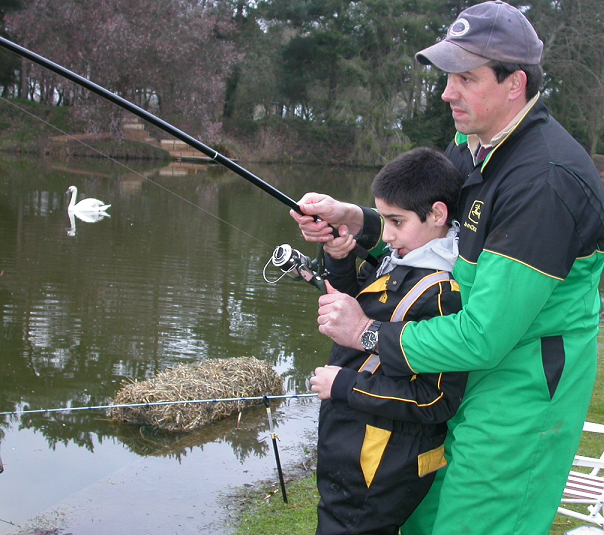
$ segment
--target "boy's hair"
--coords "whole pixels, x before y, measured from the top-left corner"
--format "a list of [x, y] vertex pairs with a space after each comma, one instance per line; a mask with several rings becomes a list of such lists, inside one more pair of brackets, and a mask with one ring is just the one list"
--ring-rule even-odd
[[432, 205], [438, 201], [442, 202], [448, 207], [448, 215], [447, 224], [451, 225], [457, 214], [457, 205], [463, 180], [461, 175], [451, 162], [441, 152], [425, 147], [419, 147], [400, 155], [382, 168], [375, 178], [372, 184], [372, 193], [374, 197], [379, 199], [390, 205], [415, 212], [418, 216], [421, 222], [425, 222], [427, 217], [432, 210]]

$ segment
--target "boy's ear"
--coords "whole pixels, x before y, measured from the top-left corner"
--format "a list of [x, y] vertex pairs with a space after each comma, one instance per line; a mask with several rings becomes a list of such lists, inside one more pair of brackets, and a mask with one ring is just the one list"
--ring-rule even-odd
[[447, 206], [444, 202], [438, 201], [432, 205], [432, 210], [430, 215], [433, 219], [436, 226], [443, 226], [447, 224], [448, 214], [448, 210]]

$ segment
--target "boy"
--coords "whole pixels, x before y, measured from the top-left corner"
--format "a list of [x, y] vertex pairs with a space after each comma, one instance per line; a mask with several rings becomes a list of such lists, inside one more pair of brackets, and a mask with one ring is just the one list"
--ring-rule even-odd
[[348, 254], [355, 245], [345, 226], [339, 228], [340, 237], [325, 245], [329, 292], [341, 291], [356, 297], [366, 315], [372, 320], [368, 326], [364, 352], [334, 344], [327, 367], [317, 368], [311, 381], [312, 389], [322, 400], [319, 421], [317, 480], [320, 496], [317, 535], [394, 535], [427, 493], [438, 469], [445, 465], [443, 444], [447, 428], [446, 422], [456, 411], [461, 401], [466, 381], [466, 373], [416, 375], [404, 377], [386, 377], [380, 368], [377, 334], [381, 322], [411, 320], [416, 321], [459, 311], [461, 306], [457, 283], [449, 276], [457, 257], [457, 224], [453, 221], [462, 180], [456, 169], [442, 154], [428, 148], [418, 148], [399, 156], [380, 171], [371, 186], [382, 222], [382, 238], [390, 247], [376, 268], [363, 263], [357, 276], [355, 257]]

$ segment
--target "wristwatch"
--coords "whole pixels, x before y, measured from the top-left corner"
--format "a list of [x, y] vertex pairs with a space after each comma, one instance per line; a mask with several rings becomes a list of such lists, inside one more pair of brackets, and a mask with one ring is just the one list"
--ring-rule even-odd
[[361, 343], [365, 351], [371, 353], [376, 352], [378, 344], [378, 331], [382, 325], [382, 321], [374, 321], [368, 329], [362, 333], [361, 338]]

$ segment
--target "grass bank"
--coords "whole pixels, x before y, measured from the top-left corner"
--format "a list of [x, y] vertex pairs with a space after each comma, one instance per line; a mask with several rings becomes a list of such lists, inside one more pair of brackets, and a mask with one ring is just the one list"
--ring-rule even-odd
[[240, 495], [239, 499], [242, 509], [242, 515], [238, 520], [235, 535], [307, 535], [314, 535], [316, 526], [316, 506], [318, 498], [314, 471], [305, 477], [287, 484], [287, 492], [288, 504], [284, 503], [279, 487], [266, 485], [247, 493]]
[[[340, 123], [316, 125], [300, 119], [284, 119], [270, 115], [261, 120], [224, 120], [221, 140], [213, 147], [225, 156], [247, 162], [320, 164], [378, 167], [415, 145], [409, 140], [396, 138], [385, 141], [354, 127]], [[60, 142], [52, 139], [64, 133], [71, 135], [84, 134], [90, 126], [78, 118], [73, 107], [42, 105], [28, 100], [16, 99], [0, 99], [0, 151], [15, 154], [33, 154], [61, 158], [110, 156], [117, 159], [163, 160], [170, 157], [162, 149], [131, 140], [118, 141], [110, 139], [87, 141], [85, 145], [74, 141]], [[604, 178], [604, 155], [598, 155], [593, 158], [601, 174]], [[161, 130], [146, 123], [147, 130], [161, 136], [165, 135]], [[179, 117], [174, 117], [173, 124], [178, 127]], [[195, 137], [203, 133], [188, 132]]]
[[[134, 141], [112, 139], [107, 135], [100, 135], [78, 141], [75, 137], [86, 132], [85, 124], [74, 118], [73, 108], [42, 105], [28, 100], [14, 99], [1, 99], [0, 104], [0, 151], [16, 155], [27, 154], [65, 159], [87, 157], [102, 158], [107, 157], [123, 160], [154, 160], [167, 161], [171, 159], [168, 152], [158, 147]], [[55, 138], [66, 138], [65, 134], [72, 137], [64, 141]]]
[[[314, 535], [316, 524], [316, 507], [318, 500], [314, 470], [310, 470], [305, 474], [300, 472], [300, 478], [287, 484], [288, 504], [284, 503], [278, 486], [267, 484], [259, 486], [256, 490], [243, 492], [240, 502], [240, 516], [236, 517], [237, 525], [235, 535]], [[604, 337], [600, 334], [599, 349], [598, 377], [587, 419], [593, 422], [604, 423], [604, 391], [599, 387], [604, 379]], [[590, 433], [584, 436], [579, 449], [581, 455], [599, 457], [604, 449], [604, 444], [601, 438]], [[574, 528], [588, 524], [562, 515], [557, 515], [551, 528], [550, 535], [561, 535]], [[574, 506], [575, 510], [586, 512], [586, 506]]]

